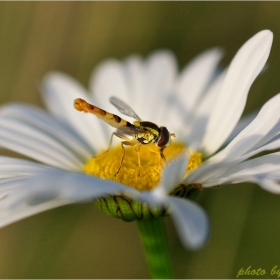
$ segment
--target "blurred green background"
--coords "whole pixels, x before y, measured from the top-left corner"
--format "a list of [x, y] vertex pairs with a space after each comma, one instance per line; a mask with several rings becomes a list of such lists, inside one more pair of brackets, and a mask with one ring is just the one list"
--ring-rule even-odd
[[[280, 91], [280, 22], [279, 18], [280, 2], [0, 2], [0, 102], [21, 101], [43, 106], [37, 89], [44, 74], [53, 70], [61, 70], [73, 76], [86, 86], [93, 67], [105, 58], [110, 57], [122, 58], [136, 52], [145, 55], [158, 48], [170, 48], [176, 53], [181, 67], [187, 63], [193, 56], [210, 47], [223, 46], [227, 52], [222, 64], [227, 65], [240, 46], [255, 33], [263, 29], [271, 29], [275, 37], [267, 71], [257, 79], [250, 91], [246, 113], [258, 108], [267, 100]], [[135, 223], [126, 223], [106, 216], [91, 203], [64, 207], [40, 214], [9, 226], [0, 230], [0, 278], [148, 278], [149, 274]], [[198, 202], [208, 211], [212, 227], [212, 234], [209, 242], [205, 248], [196, 253], [188, 252], [182, 248], [170, 219], [166, 219], [171, 256], [174, 273], [177, 278], [235, 278], [239, 269], [248, 267], [265, 269], [267, 273], [263, 278], [277, 278], [270, 275], [270, 271], [276, 264], [280, 269], [280, 197], [268, 193], [254, 185], [239, 184], [214, 190], [204, 190]]]

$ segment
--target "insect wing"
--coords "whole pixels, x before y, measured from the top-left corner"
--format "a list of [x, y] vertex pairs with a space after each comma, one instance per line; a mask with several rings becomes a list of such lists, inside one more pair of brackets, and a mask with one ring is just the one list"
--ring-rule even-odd
[[131, 107], [121, 100], [119, 98], [115, 97], [111, 97], [110, 100], [111, 104], [113, 104], [119, 111], [120, 112], [125, 115], [131, 117], [140, 121], [141, 121], [141, 119], [134, 111]]
[[123, 126], [125, 127], [121, 127], [117, 128], [117, 131], [115, 132], [122, 134], [126, 134], [132, 136], [136, 134], [137, 134], [141, 133], [146, 132], [140, 128], [136, 127], [131, 127]]

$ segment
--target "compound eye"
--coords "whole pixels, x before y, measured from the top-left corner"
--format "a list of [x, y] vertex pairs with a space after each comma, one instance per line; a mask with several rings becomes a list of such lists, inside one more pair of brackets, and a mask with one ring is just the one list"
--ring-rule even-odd
[[157, 146], [160, 147], [164, 147], [169, 145], [170, 141], [170, 134], [166, 127], [160, 127], [160, 132], [159, 137], [157, 142]]

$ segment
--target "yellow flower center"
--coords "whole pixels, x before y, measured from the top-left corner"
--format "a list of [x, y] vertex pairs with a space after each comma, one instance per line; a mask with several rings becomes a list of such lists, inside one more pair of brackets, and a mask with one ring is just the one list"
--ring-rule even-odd
[[[111, 148], [108, 152], [103, 152], [92, 158], [85, 164], [84, 169], [87, 174], [96, 176], [102, 179], [113, 180], [140, 190], [149, 190], [156, 186], [160, 181], [162, 170], [164, 163], [159, 154], [158, 149], [155, 145], [145, 146], [146, 145], [141, 146], [140, 154], [141, 166], [139, 171], [138, 158], [138, 154], [134, 147], [125, 147], [125, 157], [119, 173], [116, 174], [119, 168], [121, 158], [124, 152], [119, 144], [115, 148]], [[176, 142], [172, 142], [164, 151], [167, 162], [171, 160], [187, 149], [182, 143]], [[202, 154], [197, 152], [190, 152], [190, 156], [188, 166], [186, 172], [187, 173], [198, 167], [202, 161]]]

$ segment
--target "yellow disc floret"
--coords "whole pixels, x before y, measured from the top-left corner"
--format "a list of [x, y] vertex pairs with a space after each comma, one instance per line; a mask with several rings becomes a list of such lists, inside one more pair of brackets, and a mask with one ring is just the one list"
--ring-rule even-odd
[[[125, 158], [118, 174], [116, 176], [123, 152], [122, 148], [119, 146], [112, 148], [107, 152], [103, 152], [89, 160], [84, 167], [85, 173], [96, 176], [102, 179], [113, 180], [140, 190], [149, 190], [156, 186], [160, 181], [162, 171], [162, 167], [166, 164], [161, 158], [158, 149], [155, 145], [141, 145], [140, 156], [141, 166], [139, 170], [138, 158], [138, 154], [134, 147], [125, 147]], [[172, 142], [172, 144], [163, 151], [167, 161], [168, 162], [188, 149], [184, 145], [184, 144], [176, 142]], [[202, 160], [202, 153], [190, 152], [189, 163], [186, 172], [187, 173], [191, 171], [201, 164]]]

